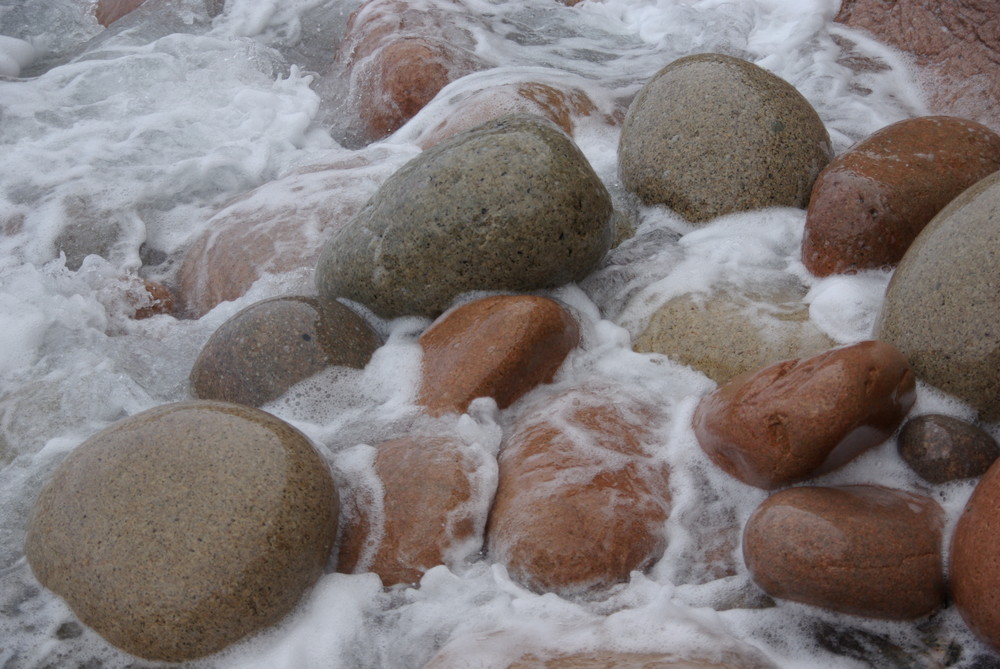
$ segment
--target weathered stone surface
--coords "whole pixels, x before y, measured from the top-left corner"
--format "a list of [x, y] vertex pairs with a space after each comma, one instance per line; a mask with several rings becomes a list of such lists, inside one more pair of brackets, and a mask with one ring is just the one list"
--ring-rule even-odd
[[879, 0], [843, 0], [835, 20], [855, 28], [866, 30], [885, 43], [912, 54], [932, 111], [965, 117], [978, 121], [1000, 132], [1000, 35], [1000, 4], [995, 0], [955, 0], [945, 3], [928, 0], [898, 0], [890, 3]]
[[875, 327], [876, 337], [891, 343], [907, 358], [919, 378], [973, 405], [987, 422], [1000, 419], [1000, 340], [996, 329], [1000, 316], [1000, 262], [1000, 171], [974, 185], [955, 199], [934, 218], [912, 244], [892, 277]]
[[362, 303], [384, 317], [407, 315], [436, 316], [445, 310], [459, 293], [475, 290], [524, 292], [561, 285], [587, 276], [606, 253], [612, 240], [612, 204], [607, 191], [578, 148], [551, 121], [528, 115], [511, 115], [463, 133], [425, 151], [391, 176], [359, 214], [326, 242], [317, 265], [316, 278], [319, 294], [329, 299], [344, 297]]
[[304, 168], [284, 178], [265, 184], [234, 201], [215, 214], [186, 252], [178, 276], [178, 300], [182, 313], [198, 318], [220, 303], [239, 298], [265, 273], [277, 274], [314, 266], [323, 242], [328, 235], [351, 220], [386, 176], [378, 155], [360, 155], [343, 161]]
[[915, 378], [907, 362], [892, 345], [879, 341], [868, 341], [836, 349], [802, 360], [787, 360], [735, 378], [701, 399], [692, 421], [699, 444], [717, 466], [743, 482], [765, 489], [775, 489], [836, 468], [890, 437], [903, 420], [915, 401]]
[[755, 293], [738, 286], [727, 286], [708, 295], [687, 294], [671, 299], [654, 313], [645, 329], [634, 340], [633, 347], [637, 352], [660, 353], [700, 371], [718, 383], [724, 383], [734, 377], [784, 359], [814, 355], [835, 346], [835, 342], [820, 331], [809, 318], [808, 306], [802, 302], [805, 292], [804, 288], [780, 286], [763, 294]]
[[651, 432], [657, 411], [654, 406], [638, 401], [620, 388], [590, 388], [566, 391], [537, 401], [520, 412], [501, 450], [499, 484], [487, 528], [488, 551], [496, 561], [506, 565], [511, 577], [533, 590], [580, 595], [626, 581], [631, 571], [649, 567], [665, 550], [664, 524], [671, 510], [667, 465], [650, 455]]
[[535, 296], [495, 296], [474, 301], [446, 313], [419, 338], [423, 353], [422, 377], [418, 400], [432, 414], [438, 415], [449, 412], [464, 412], [473, 399], [486, 396], [494, 398], [502, 410], [538, 384], [550, 382], [566, 356], [579, 342], [579, 328], [574, 318], [554, 300]]
[[322, 573], [334, 541], [338, 519], [338, 498], [328, 467], [306, 437], [285, 422], [252, 408], [216, 402], [185, 402], [158, 407], [116, 423], [79, 446], [63, 461], [41, 493], [29, 523], [25, 552], [38, 580], [65, 599], [81, 621], [127, 652], [154, 660], [183, 661], [209, 654], [284, 617]]
[[370, 571], [378, 574], [385, 586], [417, 583], [428, 569], [443, 564], [453, 568], [482, 548], [486, 504], [481, 502], [492, 497], [476, 490], [481, 478], [482, 458], [457, 438], [439, 437], [407, 437], [383, 443], [376, 447], [375, 469], [383, 488], [382, 500], [367, 499], [364, 495], [345, 491], [345, 507], [352, 506], [345, 515], [337, 570], [346, 573]]
[[474, 71], [485, 68], [487, 64], [475, 54], [475, 42], [471, 33], [455, 18], [455, 14], [472, 14], [462, 3], [446, 0], [418, 4], [402, 0], [369, 0], [352, 14], [337, 54], [337, 63], [348, 69], [350, 81], [349, 97], [355, 101], [360, 118], [362, 140], [369, 142], [385, 137], [400, 127], [423, 107], [448, 83]]
[[968, 187], [1000, 168], [1000, 136], [979, 123], [952, 117], [930, 116], [901, 121], [880, 130], [836, 158], [821, 172], [814, 186], [808, 210], [802, 248], [802, 262], [816, 276], [895, 266], [918, 234], [941, 209]]
[[341, 303], [310, 297], [274, 297], [249, 306], [236, 314], [220, 326], [204, 346], [190, 373], [191, 392], [196, 398], [260, 406], [282, 395], [293, 385], [334, 364], [362, 369], [381, 344], [380, 336], [359, 316]]
[[645, 85], [633, 102], [623, 125], [619, 148], [619, 171], [624, 185], [649, 204], [665, 204], [689, 220], [702, 222], [724, 214], [772, 206], [806, 207], [813, 182], [832, 157], [831, 141], [821, 120], [807, 100], [788, 83], [747, 61], [719, 54], [699, 54], [678, 59], [661, 70]]
[[950, 548], [949, 587], [956, 608], [973, 632], [996, 650], [1000, 650], [1000, 553], [997, 549], [1000, 520], [1000, 464], [994, 463], [979, 482], [957, 523]]
[[943, 483], [954, 480], [981, 476], [1000, 455], [1000, 447], [992, 436], [977, 426], [950, 416], [934, 414], [927, 414], [915, 418], [905, 423], [898, 436], [898, 449], [901, 457], [919, 476], [932, 483]]
[[909, 492], [877, 486], [803, 487], [778, 491], [759, 506], [747, 523], [743, 544], [744, 557], [753, 580], [770, 595], [854, 615], [905, 620], [926, 616], [943, 605], [945, 593], [942, 554], [943, 511], [933, 499]]

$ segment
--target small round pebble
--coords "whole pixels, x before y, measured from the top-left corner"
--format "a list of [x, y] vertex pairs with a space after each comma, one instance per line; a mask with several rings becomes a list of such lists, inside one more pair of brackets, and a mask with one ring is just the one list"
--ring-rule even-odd
[[914, 418], [903, 426], [898, 439], [898, 449], [901, 457], [919, 476], [931, 483], [943, 483], [955, 480], [982, 476], [1000, 453], [1000, 447], [992, 436], [973, 424], [945, 415], [929, 414]]

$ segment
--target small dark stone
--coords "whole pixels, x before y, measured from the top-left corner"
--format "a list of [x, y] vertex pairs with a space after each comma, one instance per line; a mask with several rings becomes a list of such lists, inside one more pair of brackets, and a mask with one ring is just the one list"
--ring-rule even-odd
[[992, 436], [973, 424], [945, 415], [928, 414], [912, 419], [904, 425], [898, 439], [898, 447], [901, 458], [920, 476], [931, 483], [943, 483], [954, 480], [982, 476], [1000, 453], [1000, 447]]
[[60, 640], [66, 640], [78, 638], [83, 634], [83, 627], [77, 622], [71, 620], [60, 625], [57, 629], [55, 633], [56, 638]]

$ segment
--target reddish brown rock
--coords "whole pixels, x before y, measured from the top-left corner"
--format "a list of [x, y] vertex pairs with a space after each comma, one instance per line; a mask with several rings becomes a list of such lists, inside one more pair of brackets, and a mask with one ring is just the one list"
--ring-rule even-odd
[[913, 54], [933, 112], [963, 116], [980, 122], [1000, 132], [1000, 42], [1000, 2], [996, 0], [957, 0], [946, 2], [931, 0], [843, 0], [835, 20], [871, 33], [880, 41]]
[[919, 476], [932, 483], [943, 483], [954, 480], [982, 476], [1000, 454], [1000, 447], [992, 436], [975, 425], [946, 415], [926, 414], [908, 421], [901, 430], [898, 439], [898, 449], [901, 457]]
[[479, 508], [473, 480], [483, 463], [458, 439], [434, 437], [430, 438], [404, 438], [383, 443], [376, 447], [375, 468], [385, 493], [379, 503], [349, 489], [345, 493], [345, 508], [350, 507], [343, 524], [338, 570], [345, 573], [368, 571], [378, 574], [386, 586], [417, 583], [426, 570], [441, 564], [452, 566], [465, 557], [478, 551], [482, 544], [485, 508]]
[[978, 123], [953, 117], [931, 116], [901, 121], [880, 130], [836, 158], [822, 171], [814, 184], [808, 210], [802, 249], [802, 261], [811, 272], [818, 276], [895, 266], [918, 234], [941, 209], [968, 187], [1000, 168], [1000, 136]]
[[839, 487], [801, 487], [784, 490], [769, 497], [752, 515], [745, 529], [743, 547], [745, 561], [754, 581], [771, 596], [797, 601], [849, 614], [877, 618], [908, 620], [928, 615], [943, 605], [945, 592], [941, 550], [944, 513], [936, 502], [924, 496], [878, 486], [847, 486]]
[[176, 300], [171, 290], [163, 284], [144, 279], [143, 284], [146, 295], [141, 305], [138, 305], [133, 318], [139, 320], [162, 314], [172, 314], [176, 308]]
[[506, 566], [512, 578], [537, 592], [551, 591], [563, 594], [582, 594], [628, 580], [630, 572], [651, 566], [665, 548], [664, 524], [671, 510], [667, 466], [650, 454], [657, 408], [628, 395], [621, 387], [575, 389], [542, 398], [519, 412], [501, 451], [498, 489], [487, 527], [487, 545], [493, 558]]
[[895, 348], [881, 341], [868, 341], [836, 349], [802, 360], [787, 360], [735, 378], [702, 399], [695, 411], [692, 424], [701, 447], [720, 468], [743, 482], [765, 489], [778, 488], [839, 467], [869, 448], [884, 442], [898, 427], [915, 401], [915, 378], [907, 362]]
[[579, 342], [579, 328], [572, 316], [553, 299], [526, 295], [489, 297], [471, 302], [446, 313], [419, 338], [423, 353], [423, 372], [418, 402], [435, 415], [451, 412], [464, 412], [473, 399], [486, 396], [494, 398], [500, 408], [505, 408], [538, 384], [550, 382], [566, 356]]
[[487, 66], [474, 52], [476, 43], [470, 31], [455, 16], [467, 15], [468, 21], [474, 20], [466, 6], [454, 0], [438, 0], [431, 4], [418, 6], [405, 0], [369, 0], [352, 14], [337, 55], [337, 62], [348, 70], [350, 79], [350, 95], [360, 115], [362, 139], [369, 142], [385, 137], [398, 129], [450, 82]]
[[108, 26], [133, 10], [142, 5], [145, 0], [98, 0], [95, 12], [98, 22], [103, 26]]

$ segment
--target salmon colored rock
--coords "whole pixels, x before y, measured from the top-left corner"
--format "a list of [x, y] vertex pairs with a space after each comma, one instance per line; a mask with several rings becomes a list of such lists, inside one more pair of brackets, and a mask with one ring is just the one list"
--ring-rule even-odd
[[99, 0], [95, 11], [98, 22], [103, 26], [107, 27], [125, 15], [142, 5], [145, 0]]
[[787, 360], [735, 378], [703, 398], [694, 412], [693, 425], [698, 442], [715, 464], [744, 483], [768, 490], [780, 487], [838, 468], [864, 451], [887, 440], [899, 426], [915, 401], [915, 378], [906, 359], [891, 345], [874, 340], [831, 350], [803, 360]]
[[836, 158], [822, 171], [814, 184], [807, 214], [802, 250], [802, 262], [816, 276], [892, 267], [897, 264], [918, 234], [941, 209], [968, 187], [1000, 168], [1000, 136], [981, 124], [963, 119], [943, 116], [929, 116], [901, 121], [880, 130]]
[[514, 420], [499, 457], [499, 484], [487, 527], [488, 550], [494, 560], [506, 566], [511, 577], [532, 590], [567, 595], [591, 593], [628, 580], [631, 571], [646, 569], [661, 556], [666, 544], [664, 525], [671, 509], [667, 465], [653, 455], [658, 408], [629, 395], [623, 387], [593, 387], [565, 391], [544, 397], [524, 408]]
[[991, 466], [977, 485], [956, 525], [950, 549], [949, 585], [953, 601], [962, 618], [978, 637], [1000, 652], [1000, 552], [997, 548], [1000, 537], [1000, 460]]
[[926, 616], [944, 605], [945, 590], [941, 548], [944, 514], [937, 502], [925, 496], [879, 486], [803, 487], [779, 491], [763, 502], [749, 519], [744, 533], [743, 553], [753, 580], [770, 595], [854, 615], [887, 619], [908, 620]]
[[423, 355], [423, 371], [418, 401], [434, 416], [450, 412], [464, 412], [473, 399], [486, 396], [494, 398], [500, 408], [505, 408], [538, 384], [550, 382], [567, 355], [579, 342], [579, 326], [567, 310], [553, 300], [542, 297], [525, 295], [488, 297], [461, 306], [442, 315], [420, 338]]
[[362, 141], [372, 142], [391, 134], [413, 116], [447, 84], [474, 71], [486, 68], [486, 63], [475, 54], [475, 41], [471, 33], [454, 20], [455, 14], [472, 14], [461, 2], [445, 0], [419, 6], [405, 0], [369, 0], [351, 15], [344, 38], [337, 53], [337, 63], [349, 71], [350, 95], [360, 115]]
[[445, 437], [421, 438], [413, 437], [385, 442], [376, 447], [375, 470], [382, 484], [382, 500], [374, 500], [356, 491], [347, 491], [344, 502], [351, 509], [345, 514], [337, 570], [346, 573], [369, 571], [378, 574], [386, 586], [417, 583], [426, 570], [441, 564], [452, 566], [463, 557], [477, 552], [482, 545], [485, 510], [477, 507], [474, 486], [483, 463], [459, 440]]

